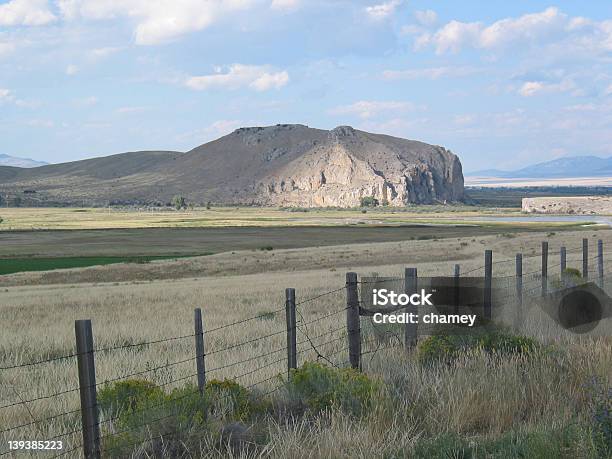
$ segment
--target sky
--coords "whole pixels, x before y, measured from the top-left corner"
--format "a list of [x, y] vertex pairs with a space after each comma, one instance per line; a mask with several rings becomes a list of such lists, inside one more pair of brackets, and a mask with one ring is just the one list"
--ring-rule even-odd
[[442, 145], [459, 155], [466, 172], [489, 168], [514, 169], [527, 164], [575, 155], [612, 156], [612, 2], [600, 0], [585, 2], [497, 1], [315, 0], [0, 0], [0, 153], [55, 163], [136, 150], [188, 150], [244, 126], [298, 123], [328, 130], [340, 125]]

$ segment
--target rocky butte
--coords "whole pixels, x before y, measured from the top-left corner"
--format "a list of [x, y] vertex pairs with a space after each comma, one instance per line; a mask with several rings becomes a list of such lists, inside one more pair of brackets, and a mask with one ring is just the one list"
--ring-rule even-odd
[[0, 194], [11, 195], [27, 192], [26, 199], [37, 200], [39, 205], [55, 203], [101, 205], [112, 203], [168, 203], [174, 195], [181, 194], [190, 202], [203, 203], [280, 206], [322, 207], [329, 206], [350, 207], [359, 206], [363, 197], [371, 197], [392, 206], [404, 206], [411, 203], [425, 204], [461, 201], [465, 195], [462, 168], [458, 157], [443, 147], [385, 135], [370, 133], [343, 126], [328, 131], [305, 126], [284, 124], [275, 126], [239, 128], [230, 134], [185, 153], [164, 151], [126, 153], [105, 157], [28, 169], [0, 167]]

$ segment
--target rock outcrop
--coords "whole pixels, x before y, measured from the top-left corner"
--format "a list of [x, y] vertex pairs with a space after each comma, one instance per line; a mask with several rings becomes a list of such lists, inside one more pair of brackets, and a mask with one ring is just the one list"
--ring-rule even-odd
[[522, 208], [523, 212], [532, 213], [555, 214], [599, 215], [612, 215], [612, 197], [608, 196], [584, 196], [580, 197], [550, 197], [524, 198], [522, 201]]
[[459, 159], [444, 148], [386, 136], [365, 133], [343, 125], [331, 131], [326, 141], [314, 147], [290, 163], [264, 178], [261, 185], [261, 198], [266, 202], [277, 205], [313, 207], [333, 206], [350, 207], [359, 205], [362, 198], [370, 197], [393, 206], [403, 206], [410, 203], [428, 203], [463, 200], [463, 176]]
[[181, 194], [190, 202], [205, 203], [316, 207], [323, 206], [351, 207], [359, 205], [362, 198], [370, 197], [393, 206], [458, 201], [463, 200], [463, 175], [460, 161], [454, 154], [442, 147], [380, 134], [373, 134], [343, 126], [327, 131], [300, 125], [276, 125], [276, 126], [241, 128], [226, 136], [198, 147], [186, 153], [172, 152], [135, 152], [69, 163], [39, 167], [34, 169], [0, 168], [0, 194], [13, 195], [28, 191], [42, 203], [88, 204], [169, 202], [174, 195]]

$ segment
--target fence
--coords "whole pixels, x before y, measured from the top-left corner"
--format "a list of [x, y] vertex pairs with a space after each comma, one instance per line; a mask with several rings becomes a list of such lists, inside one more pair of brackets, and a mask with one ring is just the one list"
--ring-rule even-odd
[[[360, 300], [358, 286], [363, 283], [355, 272], [346, 273], [346, 284], [338, 288], [298, 301], [298, 292], [292, 288], [285, 289], [285, 305], [273, 311], [255, 315], [207, 330], [204, 324], [202, 310], [198, 307], [194, 312], [193, 334], [161, 338], [145, 342], [98, 348], [94, 346], [94, 331], [90, 320], [76, 320], [75, 325], [75, 349], [73, 353], [41, 360], [0, 367], [0, 379], [8, 372], [43, 367], [49, 363], [65, 362], [67, 367], [76, 363], [78, 379], [72, 388], [24, 399], [15, 391], [18, 399], [0, 405], [0, 420], [4, 410], [22, 408], [30, 420], [10, 426], [0, 425], [0, 438], [19, 438], [19, 432], [32, 427], [43, 435], [48, 425], [66, 417], [73, 419], [74, 428], [45, 439], [43, 446], [51, 448], [68, 438], [82, 437], [82, 442], [58, 450], [54, 457], [83, 454], [86, 458], [98, 458], [104, 455], [112, 455], [113, 446], [106, 446], [107, 439], [134, 429], [115, 430], [112, 423], [118, 418], [101, 419], [97, 397], [98, 390], [108, 384], [146, 375], [156, 371], [190, 363], [195, 371], [158, 385], [165, 386], [188, 381], [195, 383], [193, 391], [162, 401], [160, 405], [175, 403], [182, 398], [204, 393], [207, 379], [229, 369], [251, 365], [255, 367], [231, 376], [234, 380], [269, 372], [246, 388], [253, 389], [269, 384], [257, 397], [265, 398], [282, 388], [283, 382], [275, 369], [283, 365], [288, 373], [297, 368], [301, 360], [311, 357], [334, 366], [344, 366], [346, 361], [354, 369], [361, 369], [363, 356], [375, 353], [382, 349], [401, 346], [410, 349], [417, 345], [419, 335], [416, 324], [406, 324], [403, 335], [391, 334], [391, 340], [369, 339], [362, 335], [362, 318], [371, 315]], [[515, 264], [515, 274], [497, 277], [506, 283], [506, 300], [515, 306], [515, 319], [518, 324], [523, 320], [523, 304], [526, 299], [546, 295], [551, 291], [551, 273], [557, 268], [561, 280], [566, 276], [568, 263], [581, 262], [581, 274], [586, 280], [591, 277], [592, 261], [596, 262], [596, 280], [600, 287], [604, 286], [604, 262], [603, 241], [598, 241], [596, 255], [589, 257], [589, 241], [585, 239], [580, 247], [560, 247], [558, 252], [551, 252], [547, 241], [542, 242], [540, 254], [526, 255], [519, 253], [512, 259], [494, 260], [492, 251], [485, 249], [483, 265], [462, 273], [460, 264], [453, 265], [452, 275], [457, 279], [482, 273], [485, 280], [483, 304], [485, 317], [491, 317], [491, 292], [494, 267], [503, 264]], [[191, 357], [99, 381], [96, 377], [96, 356], [141, 347], [159, 345], [172, 345], [191, 340], [193, 344]], [[223, 347], [208, 346], [209, 337], [235, 329], [242, 330], [251, 322], [281, 313], [285, 315], [285, 326], [260, 336]], [[228, 354], [240, 347], [256, 348], [266, 340], [286, 336], [286, 345], [240, 360], [224, 363], [211, 368], [207, 365], [213, 355]], [[44, 400], [53, 401], [64, 394], [79, 394], [80, 407], [37, 419], [30, 409], [31, 405]], [[346, 302], [338, 307], [306, 319], [304, 313], [308, 304], [323, 298], [334, 298], [346, 291]], [[402, 282], [406, 293], [416, 292], [418, 283], [417, 268], [406, 268], [404, 275], [396, 279]], [[540, 269], [523, 272], [524, 261], [539, 259]], [[5, 441], [2, 446], [10, 448], [0, 452], [0, 457], [14, 453], [13, 445]], [[146, 419], [146, 425], [162, 422], [168, 416]], [[551, 256], [559, 256], [559, 262], [550, 264]], [[162, 434], [168, 437], [181, 432], [169, 431]], [[347, 359], [340, 357], [345, 351]], [[577, 253], [581, 256], [567, 258]]]

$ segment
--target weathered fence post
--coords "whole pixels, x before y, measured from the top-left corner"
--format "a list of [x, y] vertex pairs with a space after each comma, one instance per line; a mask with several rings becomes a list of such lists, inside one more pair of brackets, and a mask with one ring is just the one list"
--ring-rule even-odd
[[83, 443], [84, 457], [87, 459], [100, 459], [101, 455], [100, 446], [100, 437], [99, 422], [96, 389], [96, 382], [94, 356], [93, 339], [91, 320], [77, 320], [75, 323], [75, 331], [81, 408]]
[[567, 267], [566, 256], [566, 248], [567, 247], [564, 246], [560, 247], [560, 277], [561, 285], [565, 287], [566, 271]]
[[516, 317], [515, 328], [520, 329], [523, 323], [523, 274], [522, 257], [522, 253], [516, 253], [516, 274], [515, 283], [517, 304]]
[[290, 376], [291, 369], [297, 369], [297, 363], [296, 320], [296, 308], [295, 289], [291, 288], [286, 288], [286, 313], [287, 335], [287, 359], [288, 373]]
[[459, 312], [459, 304], [460, 270], [460, 265], [455, 263], [454, 268], [454, 314], [458, 314]]
[[[406, 349], [414, 348], [418, 342], [418, 322], [412, 323], [406, 321], [405, 328], [404, 345]], [[417, 274], [417, 268], [405, 268], [404, 287], [404, 293], [409, 294], [417, 292], [417, 285], [418, 281]], [[410, 306], [407, 308], [414, 308], [415, 313], [418, 314], [418, 306]]]
[[547, 295], [548, 289], [548, 241], [542, 241], [541, 256], [541, 296], [544, 297]]
[[589, 277], [588, 258], [588, 239], [584, 237], [582, 247], [583, 256], [582, 265], [583, 277], [586, 281]]
[[347, 302], [347, 325], [349, 345], [349, 358], [351, 367], [355, 369], [361, 369], [361, 348], [360, 325], [359, 299], [357, 285], [357, 274], [353, 272], [348, 272], [346, 276]]
[[485, 275], [484, 296], [483, 300], [484, 312], [484, 316], [486, 320], [490, 320], [492, 317], [492, 256], [492, 250], [485, 250]]
[[202, 312], [200, 308], [196, 308], [194, 311], [194, 331], [196, 355], [197, 382], [200, 395], [204, 394], [206, 382], [205, 373], [205, 362], [204, 339]]
[[599, 287], [603, 289], [604, 287], [604, 269], [603, 246], [603, 241], [600, 239], [597, 244], [598, 252], [598, 275]]

